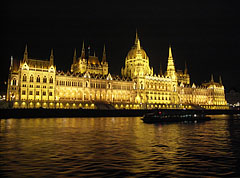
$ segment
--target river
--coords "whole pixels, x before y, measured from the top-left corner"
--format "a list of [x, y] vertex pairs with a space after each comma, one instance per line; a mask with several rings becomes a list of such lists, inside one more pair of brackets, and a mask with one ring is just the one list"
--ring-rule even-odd
[[183, 123], [161, 124], [144, 124], [139, 117], [113, 117], [91, 118], [51, 118], [17, 119], [1, 119], [0, 130], [0, 175], [6, 177], [236, 177], [240, 175], [240, 171], [238, 166], [240, 163], [240, 116], [216, 115], [212, 116], [212, 120], [201, 123]]

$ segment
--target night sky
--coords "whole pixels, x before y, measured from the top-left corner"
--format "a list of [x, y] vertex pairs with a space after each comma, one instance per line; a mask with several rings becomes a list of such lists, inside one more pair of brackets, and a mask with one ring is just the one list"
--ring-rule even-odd
[[1, 63], [2, 67], [1, 71], [0, 84], [1, 90], [7, 78], [10, 62], [10, 55], [18, 59], [22, 59], [26, 43], [27, 44], [30, 58], [45, 59], [49, 59], [51, 47], [54, 49], [55, 64], [58, 70], [69, 71], [71, 66], [74, 48], [77, 48], [77, 55], [80, 56], [83, 39], [86, 47], [90, 45], [92, 52], [95, 50], [98, 57], [102, 57], [103, 44], [106, 45], [107, 58], [110, 72], [114, 74], [120, 74], [121, 68], [124, 64], [126, 55], [134, 43], [136, 28], [139, 34], [141, 45], [145, 50], [150, 60], [150, 64], [154, 69], [154, 73], [159, 73], [159, 66], [161, 62], [165, 72], [167, 61], [169, 44], [171, 43], [176, 69], [184, 69], [184, 63], [187, 62], [188, 68], [192, 83], [200, 84], [205, 81], [209, 81], [212, 73], [216, 82], [219, 78], [220, 74], [227, 91], [233, 88], [240, 90], [240, 23], [239, 5], [231, 1], [214, 0], [208, 1], [157, 1], [153, 2], [149, 1], [128, 2], [124, 1], [90, 1], [68, 0], [63, 2], [59, 1], [53, 1], [49, 2], [41, 1], [10, 0], [1, 5], [2, 32], [1, 39], [2, 46], [1, 55]]

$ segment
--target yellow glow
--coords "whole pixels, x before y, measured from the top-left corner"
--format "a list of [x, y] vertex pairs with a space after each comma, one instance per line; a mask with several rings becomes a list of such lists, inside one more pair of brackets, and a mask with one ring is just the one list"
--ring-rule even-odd
[[[30, 59], [25, 55], [18, 69], [18, 73], [10, 69], [9, 76], [7, 96], [7, 101], [14, 101], [13, 106], [21, 108], [32, 107], [40, 108], [43, 101], [42, 107], [47, 108], [56, 106], [56, 108], [74, 108], [89, 107], [86, 103], [105, 102], [117, 108], [145, 109], [162, 108], [173, 109], [171, 108], [184, 109], [182, 108], [191, 109], [196, 107], [194, 106], [210, 109], [228, 109], [227, 103], [225, 99], [224, 87], [221, 80], [218, 83], [212, 80], [199, 86], [190, 83], [190, 76], [187, 72], [187, 68], [183, 71], [175, 69], [174, 58], [174, 50], [169, 46], [169, 55], [167, 61], [167, 70], [164, 75], [162, 72], [154, 74], [153, 69], [149, 64], [149, 58], [146, 52], [141, 45], [140, 40], [137, 35], [135, 42], [125, 58], [125, 66], [122, 67], [121, 72], [122, 76], [112, 76], [108, 71], [108, 64], [106, 60], [105, 47], [104, 50], [104, 56], [101, 63], [96, 56], [90, 56], [89, 60], [85, 59], [84, 53], [77, 63], [76, 54], [71, 67], [71, 72], [57, 72], [53, 62], [53, 54], [50, 61]], [[95, 105], [89, 104], [91, 108], [96, 108]]]

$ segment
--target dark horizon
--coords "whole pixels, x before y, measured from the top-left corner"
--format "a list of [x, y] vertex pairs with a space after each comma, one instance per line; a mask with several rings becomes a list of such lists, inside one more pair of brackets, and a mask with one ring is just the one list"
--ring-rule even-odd
[[23, 1], [16, 1], [6, 2], [3, 6], [3, 10], [1, 14], [3, 21], [3, 30], [4, 34], [1, 38], [3, 49], [1, 55], [3, 68], [1, 72], [1, 90], [4, 83], [7, 79], [11, 56], [18, 59], [22, 59], [26, 43], [28, 46], [29, 57], [39, 59], [49, 59], [51, 47], [54, 49], [54, 60], [57, 70], [61, 70], [66, 71], [70, 70], [74, 49], [77, 48], [77, 55], [80, 56], [83, 40], [85, 43], [85, 50], [90, 44], [92, 53], [95, 49], [97, 55], [101, 60], [102, 56], [103, 45], [105, 44], [110, 73], [119, 74], [125, 62], [125, 58], [134, 43], [136, 28], [140, 37], [141, 45], [149, 57], [150, 66], [154, 68], [154, 73], [159, 73], [159, 67], [161, 62], [164, 72], [166, 69], [168, 54], [168, 47], [171, 43], [176, 69], [184, 70], [185, 62], [186, 61], [191, 80], [191, 83], [200, 84], [205, 81], [209, 81], [212, 73], [214, 76], [214, 80], [218, 82], [221, 75], [226, 91], [234, 88], [240, 91], [240, 79], [239, 60], [240, 54], [238, 53], [240, 36], [239, 33], [239, 16], [237, 5], [231, 2], [219, 1], [212, 1], [207, 3], [201, 2], [182, 2], [174, 1], [170, 3], [166, 2], [159, 4], [149, 3], [139, 3], [97, 2], [80, 2], [71, 0], [66, 3], [61, 2]]

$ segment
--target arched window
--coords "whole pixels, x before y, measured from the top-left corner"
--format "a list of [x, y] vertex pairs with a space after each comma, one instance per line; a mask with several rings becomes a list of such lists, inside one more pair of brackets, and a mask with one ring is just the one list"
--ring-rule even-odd
[[88, 82], [86, 82], [86, 87], [88, 87]]
[[27, 77], [25, 73], [23, 76], [23, 80], [21, 81], [26, 82], [27, 81]]
[[33, 82], [34, 78], [33, 80], [33, 75], [31, 75], [30, 78], [30, 82]]
[[40, 76], [38, 74], [36, 81], [36, 82], [40, 83]]
[[46, 76], [44, 76], [43, 81], [43, 83], [47, 83], [47, 79]]
[[12, 85], [16, 86], [16, 80], [15, 77], [12, 81]]
[[53, 80], [52, 75], [49, 80], [49, 83], [53, 83]]

